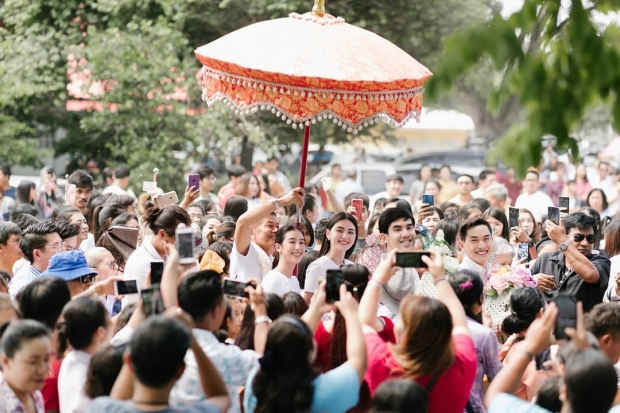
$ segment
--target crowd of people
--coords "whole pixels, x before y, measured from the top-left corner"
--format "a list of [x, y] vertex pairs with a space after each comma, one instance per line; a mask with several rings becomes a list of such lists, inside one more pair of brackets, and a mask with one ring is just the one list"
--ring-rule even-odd
[[[10, 187], [10, 166], [0, 166], [0, 190], [4, 222], [0, 222], [0, 412], [207, 412], [252, 413], [335, 412], [414, 413], [548, 412], [599, 413], [620, 411], [620, 325], [620, 221], [614, 212], [618, 194], [610, 165], [600, 162], [597, 177], [585, 177], [583, 165], [575, 165], [575, 180], [565, 182], [568, 167], [547, 150], [544, 164], [519, 180], [514, 171], [483, 170], [478, 177], [459, 175], [455, 181], [448, 165], [436, 171], [424, 165], [407, 196], [402, 194], [404, 180], [400, 175], [387, 176], [385, 192], [366, 195], [353, 168], [342, 175], [338, 165], [317, 185], [293, 188], [274, 157], [248, 171], [238, 164], [228, 167], [228, 182], [216, 190], [216, 171], [204, 165], [191, 173], [200, 177], [198, 187], [188, 185], [180, 203], [170, 203], [158, 189], [137, 196], [128, 189], [130, 170], [125, 166], [104, 170], [100, 188], [87, 170], [76, 170], [67, 178], [73, 195], [67, 197], [58, 186], [53, 168], [43, 168], [41, 189], [29, 181]], [[547, 207], [557, 205], [559, 195], [572, 199], [559, 224], [547, 219]], [[185, 261], [176, 233], [191, 229], [194, 257]], [[509, 207], [518, 207], [517, 225], [509, 226]], [[400, 260], [420, 251], [417, 265]], [[136, 290], [120, 290], [135, 282]]]

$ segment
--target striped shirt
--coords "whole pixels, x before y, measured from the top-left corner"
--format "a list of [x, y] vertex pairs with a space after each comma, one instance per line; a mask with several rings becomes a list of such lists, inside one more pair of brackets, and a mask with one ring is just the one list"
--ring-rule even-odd
[[42, 273], [37, 269], [30, 264], [22, 266], [15, 276], [11, 281], [9, 285], [9, 291], [10, 295], [14, 298], [21, 290], [33, 282], [40, 277]]

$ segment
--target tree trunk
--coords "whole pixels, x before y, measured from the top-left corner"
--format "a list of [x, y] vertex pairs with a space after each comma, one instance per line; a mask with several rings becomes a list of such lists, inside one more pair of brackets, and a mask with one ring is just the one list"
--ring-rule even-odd
[[245, 167], [247, 171], [252, 171], [253, 167], [252, 163], [253, 159], [254, 143], [250, 142], [247, 136], [242, 137], [242, 148], [240, 158], [240, 164]]

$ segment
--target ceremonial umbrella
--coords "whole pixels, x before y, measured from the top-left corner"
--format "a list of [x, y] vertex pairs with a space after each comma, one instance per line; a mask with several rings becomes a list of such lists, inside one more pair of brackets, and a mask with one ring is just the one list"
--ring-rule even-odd
[[238, 113], [247, 114], [261, 110], [270, 111], [295, 128], [304, 128], [304, 135], [299, 182], [302, 188], [305, 183], [307, 156], [311, 125], [323, 120], [331, 121], [354, 135], [379, 120], [398, 128], [419, 115], [422, 107], [423, 84], [433, 75], [429, 70], [391, 42], [371, 32], [346, 23], [343, 19], [325, 13], [324, 0], [315, 0], [313, 11], [302, 15], [293, 12], [289, 17], [260, 22], [235, 31], [197, 49], [194, 53], [203, 65], [201, 76], [203, 98], [209, 106], [218, 101], [226, 103]]

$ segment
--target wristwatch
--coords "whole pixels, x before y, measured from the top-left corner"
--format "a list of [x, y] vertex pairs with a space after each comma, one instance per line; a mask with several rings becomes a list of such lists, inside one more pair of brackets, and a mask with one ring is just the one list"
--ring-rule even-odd
[[254, 322], [255, 326], [256, 325], [263, 323], [271, 324], [272, 322], [272, 321], [269, 317], [265, 315], [266, 316], [261, 316], [256, 318]]
[[559, 250], [563, 252], [567, 249], [569, 244], [570, 244], [570, 240], [567, 239], [565, 242], [559, 245]]
[[270, 202], [274, 205], [275, 208], [275, 211], [277, 211], [281, 208], [280, 207], [278, 199], [274, 199]]

